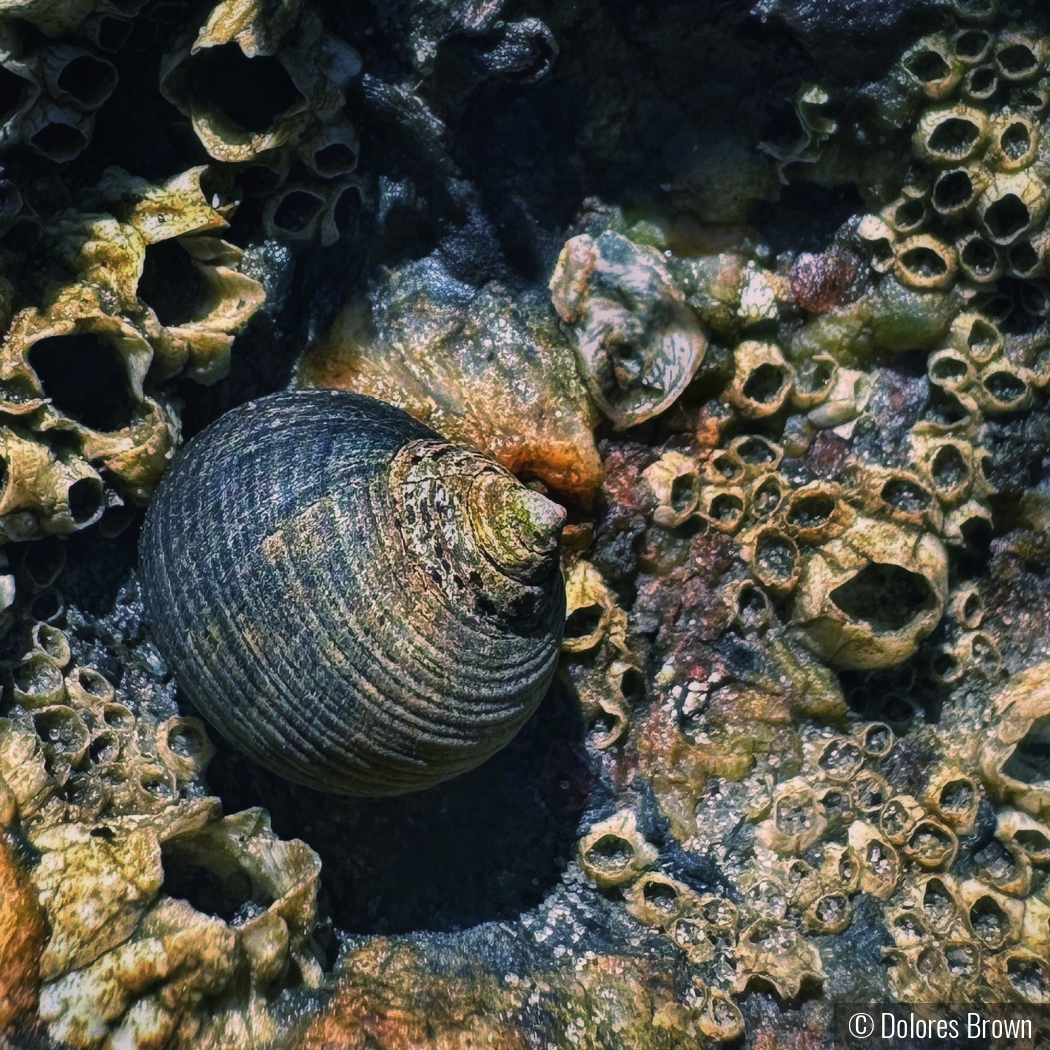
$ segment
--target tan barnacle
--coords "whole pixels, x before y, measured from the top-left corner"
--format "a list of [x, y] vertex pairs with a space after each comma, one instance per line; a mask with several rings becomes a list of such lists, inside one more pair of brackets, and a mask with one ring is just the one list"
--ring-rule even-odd
[[697, 1026], [705, 1037], [715, 1042], [724, 1043], [731, 1042], [741, 1037], [744, 1031], [745, 1023], [740, 1009], [727, 993], [715, 987], [707, 988], [702, 1008], [697, 1020]]
[[946, 98], [957, 87], [965, 68], [959, 57], [956, 49], [942, 32], [922, 38], [906, 49], [900, 60], [900, 66], [911, 81], [922, 87], [927, 97], [936, 100]]
[[757, 827], [756, 838], [766, 847], [779, 853], [792, 854], [803, 852], [819, 840], [826, 825], [826, 819], [818, 803], [815, 791], [803, 778], [798, 777], [777, 786], [774, 796], [771, 816]]
[[681, 524], [695, 511], [699, 494], [698, 468], [695, 460], [675, 451], [668, 451], [642, 472], [642, 477], [658, 502], [652, 516], [654, 523], [665, 528], [673, 528]]
[[788, 924], [769, 918], [761, 918], [741, 932], [736, 945], [737, 975], [734, 990], [741, 993], [753, 979], [771, 987], [780, 1000], [789, 1001], [798, 995], [803, 982], [821, 983], [824, 977], [818, 950]]
[[1033, 169], [1019, 172], [996, 174], [981, 194], [976, 205], [975, 214], [981, 230], [993, 244], [1005, 248], [1033, 232], [1044, 219], [1050, 199], [1050, 188]]
[[816, 763], [828, 780], [838, 784], [851, 782], [864, 764], [864, 755], [857, 743], [847, 737], [835, 735], [828, 739], [822, 738], [814, 743], [816, 750]]
[[926, 1003], [942, 1003], [950, 1000], [954, 983], [947, 961], [939, 945], [925, 938], [915, 943], [885, 950], [885, 956], [895, 997], [899, 1000]]
[[931, 383], [950, 393], [964, 394], [973, 384], [976, 378], [976, 370], [971, 362], [966, 356], [951, 347], [932, 354], [927, 363], [927, 370]]
[[1050, 966], [1044, 953], [1020, 948], [1013, 948], [992, 956], [988, 961], [987, 981], [998, 1001], [1015, 1001], [1042, 1005], [1050, 1002]]
[[757, 476], [750, 485], [749, 500], [749, 509], [753, 518], [760, 521], [765, 521], [772, 517], [782, 505], [790, 490], [790, 485], [780, 473], [768, 473]]
[[989, 728], [980, 753], [980, 773], [986, 788], [994, 800], [1007, 803], [1039, 819], [1050, 817], [1050, 785], [1039, 759], [1050, 725], [1050, 663], [1043, 662], [1015, 674], [993, 695], [988, 713]]
[[41, 653], [53, 662], [56, 667], [63, 668], [70, 662], [71, 653], [68, 639], [64, 632], [52, 625], [44, 623], [37, 623], [32, 626], [30, 636], [30, 653]]
[[935, 533], [939, 532], [943, 523], [943, 515], [937, 502], [927, 486], [917, 474], [897, 468], [882, 468], [865, 465], [856, 475], [850, 487], [850, 500], [868, 515], [885, 517], [908, 526], [922, 528]]
[[742, 553], [753, 575], [761, 585], [778, 595], [787, 594], [796, 586], [801, 570], [801, 557], [798, 545], [781, 527], [766, 525], [747, 530], [741, 538]]
[[857, 236], [861, 243], [867, 248], [873, 269], [880, 273], [888, 272], [894, 266], [894, 248], [897, 238], [896, 232], [881, 216], [865, 215], [857, 226]]
[[994, 61], [1001, 77], [1010, 81], [1030, 80], [1041, 72], [1047, 57], [1048, 47], [1046, 38], [1037, 34], [1031, 34], [1012, 27], [998, 34], [994, 50]]
[[994, 323], [977, 313], [965, 312], [959, 315], [953, 323], [948, 335], [948, 342], [951, 348], [967, 357], [976, 365], [984, 365], [1002, 354], [1004, 343], [1002, 333]]
[[919, 472], [925, 483], [944, 505], [950, 506], [961, 502], [970, 492], [974, 477], [974, 451], [971, 443], [961, 439], [916, 433], [913, 429], [912, 436], [919, 463]]
[[561, 647], [563, 651], [571, 653], [585, 652], [595, 648], [616, 626], [618, 607], [613, 596], [598, 570], [588, 561], [580, 559], [569, 569], [566, 579], [566, 627]]
[[807, 413], [807, 418], [812, 424], [821, 429], [828, 429], [848, 423], [857, 418], [863, 411], [870, 397], [872, 389], [872, 380], [869, 374], [861, 370], [848, 368], [839, 368], [827, 397], [822, 402]]
[[852, 920], [852, 911], [848, 895], [843, 891], [836, 889], [828, 889], [818, 895], [803, 911], [803, 921], [810, 930], [818, 934], [838, 934], [845, 930]]
[[679, 918], [687, 912], [693, 912], [698, 902], [697, 894], [684, 884], [657, 872], [647, 872], [640, 875], [624, 892], [627, 910], [644, 924], [662, 929], [668, 928]]
[[890, 843], [900, 845], [905, 842], [916, 822], [924, 816], [924, 809], [914, 797], [907, 795], [899, 795], [888, 800], [882, 808], [878, 817], [878, 825], [881, 832]]
[[596, 824], [581, 838], [578, 848], [578, 861], [582, 870], [601, 888], [624, 885], [633, 881], [658, 858], [658, 852], [638, 831], [636, 815], [632, 810], [622, 810], [609, 818]]
[[919, 158], [939, 167], [953, 167], [964, 163], [977, 156], [985, 147], [989, 128], [989, 120], [985, 113], [977, 107], [957, 104], [929, 109], [920, 118], [912, 140], [913, 153]]
[[113, 701], [115, 694], [114, 686], [99, 672], [92, 667], [75, 666], [66, 677], [65, 681], [67, 694], [70, 702], [78, 706], [96, 708], [103, 712], [107, 710], [106, 705]]
[[896, 738], [891, 727], [884, 722], [870, 722], [858, 729], [856, 733], [857, 740], [866, 757], [877, 760], [885, 759], [892, 751], [896, 742]]
[[9, 680], [12, 697], [17, 704], [29, 709], [43, 708], [62, 703], [66, 700], [65, 686], [61, 670], [45, 653], [34, 653], [25, 657], [9, 670]]
[[784, 456], [784, 451], [779, 445], [760, 435], [745, 434], [737, 436], [730, 441], [728, 451], [730, 456], [736, 458], [742, 469], [741, 480], [749, 481], [768, 472], [777, 470]]
[[931, 235], [921, 234], [905, 239], [897, 244], [895, 250], [895, 272], [899, 281], [909, 287], [922, 290], [932, 290], [950, 287], [955, 278], [958, 262], [954, 248], [939, 238]]
[[41, 742], [33, 727], [21, 720], [16, 722], [10, 718], [0, 718], [0, 775], [14, 796], [21, 819], [26, 821], [33, 817], [56, 793], [58, 786], [46, 768], [46, 759]]
[[195, 40], [184, 40], [165, 56], [161, 66], [160, 87], [162, 94], [190, 118], [199, 140], [213, 158], [229, 162], [248, 161], [269, 150], [293, 143], [318, 122], [334, 119], [345, 102], [345, 89], [360, 70], [360, 59], [351, 47], [324, 29], [318, 17], [310, 11], [299, 13], [299, 4], [280, 4], [280, 17], [271, 18], [258, 6], [238, 0], [225, 0], [216, 6]]
[[965, 928], [956, 880], [949, 873], [910, 875], [903, 879], [898, 897], [904, 910], [910, 909], [920, 914], [926, 927], [939, 937], [947, 937], [957, 932], [963, 932]]
[[1012, 843], [1015, 847], [1024, 853], [1032, 864], [1041, 867], [1050, 866], [1050, 827], [1038, 821], [1028, 814], [1017, 810], [1006, 808], [998, 810], [996, 836], [1003, 841]]
[[967, 101], [979, 103], [986, 102], [994, 96], [999, 89], [1000, 83], [996, 68], [993, 63], [985, 63], [972, 68], [967, 71], [962, 82], [962, 95]]
[[947, 598], [947, 553], [937, 537], [899, 524], [859, 516], [845, 532], [803, 558], [792, 614], [805, 643], [822, 657], [842, 667], [869, 668], [890, 666], [907, 658], [942, 617]]
[[971, 929], [984, 948], [993, 951], [1018, 941], [1023, 930], [1024, 902], [1006, 896], [977, 879], [968, 879], [959, 884], [959, 898], [965, 910]]
[[90, 735], [81, 715], [70, 706], [58, 705], [36, 709], [32, 713], [32, 724], [41, 741], [45, 759], [45, 767], [58, 785], [63, 784], [72, 770], [80, 767], [87, 753]]
[[901, 847], [903, 856], [917, 866], [927, 870], [949, 870], [957, 854], [959, 845], [957, 836], [951, 828], [930, 817], [924, 817], [913, 825]]
[[794, 369], [785, 359], [783, 353], [776, 344], [745, 340], [734, 349], [734, 376], [724, 396], [745, 418], [758, 419], [774, 414], [782, 408], [790, 395], [794, 378]]
[[782, 512], [782, 522], [787, 533], [802, 544], [820, 544], [838, 536], [853, 524], [856, 514], [844, 500], [841, 486], [833, 482], [817, 481], [793, 490]]
[[830, 354], [818, 354], [801, 362], [796, 367], [793, 388], [791, 394], [791, 402], [794, 407], [802, 411], [809, 411], [827, 400], [835, 388], [839, 370], [839, 366]]
[[774, 615], [771, 601], [764, 591], [747, 578], [730, 582], [723, 591], [724, 600], [731, 611], [733, 625], [743, 633], [760, 633], [770, 626], [773, 621]]
[[927, 204], [928, 190], [913, 186], [905, 186], [902, 191], [902, 195], [882, 210], [881, 215], [897, 235], [906, 236], [916, 233], [924, 226], [929, 216]]
[[660, 254], [653, 249], [637, 245], [620, 234], [607, 231], [596, 238], [583, 234], [566, 241], [549, 282], [554, 305], [561, 319], [570, 328], [584, 380], [598, 408], [621, 429], [657, 415], [673, 403], [690, 382], [706, 351], [707, 339], [676, 286]]
[[156, 731], [156, 740], [158, 757], [165, 767], [171, 770], [180, 784], [200, 775], [214, 753], [214, 749], [208, 737], [205, 726], [199, 719], [181, 716], [174, 716], [159, 724]]
[[717, 530], [731, 533], [735, 533], [743, 523], [748, 507], [748, 495], [745, 487], [729, 485], [705, 486], [701, 489], [699, 499], [699, 514]]
[[1004, 267], [997, 248], [986, 240], [979, 231], [970, 231], [963, 234], [956, 243], [960, 269], [964, 277], [978, 285], [994, 284], [1002, 275]]
[[886, 840], [875, 826], [864, 821], [858, 820], [849, 826], [848, 843], [858, 857], [861, 865], [860, 888], [881, 900], [888, 900], [896, 890], [901, 868], [899, 855], [894, 847]]
[[935, 211], [944, 218], [954, 220], [961, 218], [967, 214], [975, 204], [990, 178], [982, 166], [978, 165], [945, 169], [937, 175], [931, 193], [931, 202]]
[[1028, 369], [1018, 366], [1007, 360], [992, 361], [982, 369], [971, 392], [979, 407], [987, 414], [991, 415], [1022, 410], [1030, 406], [1032, 395], [1031, 374]]
[[1005, 172], [1020, 171], [1030, 166], [1039, 154], [1040, 132], [1036, 123], [1030, 118], [1023, 114], [1004, 111], [993, 120], [991, 131], [991, 145], [985, 161], [994, 169]]
[[952, 38], [951, 43], [958, 60], [968, 67], [984, 62], [988, 57], [995, 39], [992, 33], [986, 30], [969, 27], [961, 27]]
[[923, 794], [923, 802], [960, 835], [971, 831], [976, 818], [981, 797], [978, 785], [966, 772], [949, 764], [933, 769]]

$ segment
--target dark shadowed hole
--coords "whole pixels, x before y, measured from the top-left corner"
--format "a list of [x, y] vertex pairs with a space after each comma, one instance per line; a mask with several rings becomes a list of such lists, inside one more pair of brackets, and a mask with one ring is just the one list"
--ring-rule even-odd
[[774, 400], [781, 390], [785, 381], [785, 373], [783, 368], [767, 362], [760, 365], [753, 371], [744, 385], [743, 390], [744, 396], [753, 401], [764, 403]]
[[644, 676], [633, 668], [629, 668], [622, 676], [620, 680], [620, 691], [624, 698], [632, 705], [639, 703], [645, 698], [646, 693]]
[[834, 512], [835, 506], [835, 500], [829, 495], [821, 493], [801, 497], [793, 501], [788, 512], [788, 520], [790, 524], [802, 528], [812, 528], [821, 524], [828, 520]]
[[901, 229], [907, 231], [921, 224], [925, 217], [925, 209], [921, 200], [913, 199], [902, 202], [896, 209], [894, 216], [896, 225]]
[[966, 206], [974, 196], [974, 190], [972, 180], [968, 172], [964, 170], [958, 169], [943, 173], [938, 178], [933, 189], [933, 200], [935, 207], [943, 211], [951, 211]]
[[998, 80], [995, 70], [991, 67], [980, 67], [972, 71], [968, 76], [969, 90], [971, 95], [979, 99], [990, 97], [997, 90]]
[[246, 193], [252, 196], [265, 196], [277, 189], [283, 181], [285, 175], [264, 163], [250, 165], [239, 173], [238, 180]]
[[1031, 220], [1029, 209], [1017, 195], [1008, 193], [994, 202], [985, 213], [985, 224], [995, 239], [1007, 241], [1026, 227]]
[[959, 33], [955, 40], [956, 53], [966, 61], [978, 61], [987, 49], [991, 41], [990, 34], [983, 30], [969, 30]]
[[951, 357], [942, 357], [930, 366], [930, 375], [933, 380], [941, 383], [956, 382], [964, 378], [967, 372], [967, 366], [965, 362]]
[[950, 67], [942, 55], [931, 49], [925, 49], [908, 56], [904, 61], [904, 65], [913, 76], [921, 82], [928, 83], [943, 79], [951, 73]]
[[1044, 318], [1050, 315], [1050, 291], [1043, 284], [1035, 282], [1024, 282], [1020, 288], [1020, 296], [1022, 305], [1027, 312], [1037, 318]]
[[1018, 121], [1009, 125], [1000, 136], [1000, 146], [1004, 155], [1014, 161], [1020, 160], [1030, 149], [1032, 144], [1031, 131], [1027, 124]]
[[1050, 856], [1050, 839], [1038, 829], [1020, 829], [1015, 831], [1012, 837], [1019, 847], [1027, 853], [1044, 856]]
[[132, 422], [134, 405], [127, 388], [126, 369], [116, 349], [93, 334], [48, 337], [34, 344], [29, 351], [29, 363], [42, 384], [44, 393], [59, 411], [93, 430], [108, 432], [124, 428]]
[[973, 147], [980, 137], [980, 130], [973, 121], [960, 117], [951, 117], [938, 124], [929, 137], [928, 146], [932, 152], [949, 157], [962, 157]]
[[274, 225], [291, 233], [300, 233], [314, 220], [324, 203], [322, 199], [311, 193], [300, 190], [293, 190], [284, 195], [274, 214]]
[[1002, 768], [1003, 773], [1010, 778], [1028, 784], [1050, 781], [1050, 716], [1042, 716], [1034, 721], [1026, 734], [1018, 743], [1014, 751]]
[[601, 607], [595, 603], [575, 609], [566, 619], [564, 631], [564, 637], [567, 639], [588, 637], [597, 630], [601, 622], [603, 613]]
[[1006, 914], [994, 899], [989, 896], [983, 896], [977, 900], [970, 910], [971, 925], [975, 933], [981, 940], [993, 945], [1000, 941], [1008, 928], [1008, 918]]
[[184, 860], [171, 844], [162, 848], [163, 886], [165, 893], [173, 898], [185, 900], [197, 910], [234, 924], [261, 912], [274, 901], [266, 895], [254, 894], [251, 879], [243, 871], [230, 871], [223, 880], [207, 868]]
[[887, 503], [906, 513], [912, 514], [921, 513], [929, 507], [931, 497], [921, 486], [908, 480], [900, 478], [892, 478], [883, 485], [881, 492], [882, 499]]
[[0, 124], [6, 123], [25, 101], [30, 85], [29, 81], [0, 65]]
[[117, 73], [112, 64], [89, 55], [83, 55], [72, 59], [63, 69], [57, 79], [57, 87], [86, 107], [92, 108], [101, 105], [113, 91], [117, 82]]
[[969, 473], [965, 462], [959, 449], [954, 445], [943, 445], [936, 453], [931, 464], [931, 475], [936, 485], [942, 489], [952, 489], [965, 481]]
[[672, 483], [670, 494], [670, 504], [675, 511], [680, 512], [692, 505], [697, 497], [696, 479], [694, 475], [689, 474], [676, 477]]
[[725, 480], [732, 480], [739, 476], [743, 472], [741, 467], [728, 455], [722, 454], [713, 458], [712, 465]]
[[175, 238], [147, 245], [143, 272], [138, 287], [138, 295], [156, 314], [162, 325], [177, 326], [200, 318], [206, 309], [209, 292], [208, 284], [188, 253]]
[[739, 444], [736, 450], [741, 460], [753, 466], [761, 466], [771, 464], [776, 460], [776, 454], [773, 448], [765, 442], [756, 438], [751, 438]]
[[318, 150], [314, 154], [314, 166], [319, 174], [329, 176], [351, 171], [356, 164], [357, 156], [353, 148], [344, 143], [333, 143]]
[[835, 605], [851, 620], [867, 622], [875, 631], [896, 631], [901, 629], [934, 604], [934, 596], [928, 582], [920, 575], [893, 564], [871, 563], [848, 581], [832, 591], [830, 596]]
[[990, 276], [995, 272], [998, 262], [995, 249], [980, 237], [974, 237], [966, 243], [961, 252], [961, 260], [964, 266], [978, 277]]
[[936, 279], [947, 273], [947, 263], [939, 253], [925, 246], [918, 246], [903, 252], [900, 257], [901, 265], [911, 273], [922, 279]]
[[997, 371], [986, 377], [983, 382], [986, 389], [999, 402], [1007, 404], [1018, 401], [1026, 394], [1026, 384], [1017, 376], [1007, 371]]
[[71, 517], [78, 524], [83, 524], [93, 519], [102, 510], [104, 498], [104, 490], [100, 479], [87, 477], [76, 480], [68, 491], [68, 499]]
[[275, 118], [303, 99], [284, 66], [273, 56], [248, 58], [234, 42], [217, 47], [204, 48], [188, 62], [189, 93], [194, 102], [218, 110], [229, 119], [249, 132], [262, 132], [273, 126]]
[[1040, 255], [1030, 241], [1025, 240], [1015, 245], [1010, 249], [1009, 256], [1010, 264], [1013, 270], [1018, 276], [1027, 277], [1035, 273], [1040, 264]]
[[357, 187], [349, 187], [340, 194], [336, 203], [333, 214], [336, 227], [341, 237], [354, 232], [357, 228], [360, 222], [362, 210], [362, 199], [360, 191]]
[[1037, 71], [1039, 64], [1037, 57], [1027, 45], [1020, 43], [1015, 43], [999, 51], [997, 57], [1000, 66], [1006, 75], [1013, 77], [1020, 78], [1032, 75]]
[[97, 35], [99, 47], [108, 52], [118, 51], [128, 41], [134, 25], [130, 20], [106, 15], [102, 15], [99, 21]]
[[47, 156], [58, 161], [70, 160], [86, 147], [88, 140], [78, 129], [63, 123], [53, 122], [47, 124], [30, 137], [31, 143]]

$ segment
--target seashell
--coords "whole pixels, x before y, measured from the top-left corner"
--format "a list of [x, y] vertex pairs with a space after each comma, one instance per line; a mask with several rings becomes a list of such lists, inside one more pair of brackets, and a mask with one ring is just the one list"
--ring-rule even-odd
[[156, 642], [188, 696], [221, 733], [258, 763], [293, 781], [338, 794], [386, 795], [421, 789], [477, 766], [509, 741], [538, 705], [555, 671], [566, 604], [556, 552], [564, 512], [478, 453], [452, 446], [395, 407], [344, 392], [296, 391], [264, 398], [228, 413], [191, 443], [163, 480], [147, 515], [140, 546], [144, 599]]
[[705, 355], [707, 338], [674, 282], [659, 252], [636, 244], [620, 234], [608, 231], [595, 238], [583, 233], [566, 242], [549, 283], [554, 307], [573, 335], [582, 376], [597, 407], [621, 430], [651, 418], [669, 407], [687, 387]]

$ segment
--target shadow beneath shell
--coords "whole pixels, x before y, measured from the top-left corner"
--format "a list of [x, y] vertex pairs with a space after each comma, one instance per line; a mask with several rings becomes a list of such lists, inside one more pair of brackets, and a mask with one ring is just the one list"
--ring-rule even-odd
[[221, 797], [226, 814], [254, 805], [267, 808], [278, 836], [305, 840], [322, 857], [322, 900], [336, 929], [355, 934], [389, 934], [416, 931], [451, 932], [495, 920], [513, 919], [538, 904], [557, 882], [573, 851], [578, 819], [586, 806], [591, 782], [590, 763], [581, 743], [583, 731], [576, 705], [556, 683], [520, 734], [502, 751], [474, 771], [424, 792], [388, 799], [352, 799], [329, 796], [284, 781], [249, 761], [212, 733], [218, 751], [206, 774], [210, 788]]

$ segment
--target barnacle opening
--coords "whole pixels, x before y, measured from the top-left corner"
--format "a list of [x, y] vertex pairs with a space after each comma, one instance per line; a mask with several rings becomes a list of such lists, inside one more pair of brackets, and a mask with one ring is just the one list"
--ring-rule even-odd
[[976, 29], [967, 29], [959, 32], [954, 39], [955, 51], [960, 60], [969, 63], [981, 62], [986, 57], [992, 42], [991, 34], [984, 30]]
[[836, 500], [828, 493], [819, 492], [805, 495], [792, 500], [787, 516], [788, 523], [798, 528], [807, 529], [816, 527], [827, 521], [833, 515], [836, 505]]
[[880, 494], [883, 501], [901, 511], [908, 514], [918, 514], [928, 509], [931, 503], [931, 496], [917, 483], [904, 478], [894, 477], [886, 481], [882, 487]]
[[172, 898], [184, 900], [201, 913], [219, 918], [232, 925], [239, 925], [261, 913], [273, 903], [274, 899], [261, 887], [255, 885], [247, 873], [225, 862], [221, 873], [203, 865], [193, 863], [182, 857], [177, 839], [162, 846], [161, 858], [164, 875], [164, 889]]
[[4, 66], [0, 66], [0, 125], [5, 124], [23, 105], [26, 101], [32, 86], [30, 81], [20, 76]]
[[100, 515], [105, 505], [105, 492], [103, 482], [98, 477], [84, 477], [75, 481], [67, 491], [67, 499], [71, 518], [76, 525], [86, 524]]
[[214, 47], [206, 48], [190, 58], [187, 64], [187, 92], [195, 107], [203, 110], [214, 109], [248, 132], [258, 133], [271, 128], [277, 117], [304, 100], [282, 63], [273, 56], [248, 57], [235, 42]]
[[1012, 753], [1002, 767], [1003, 775], [1017, 781], [1028, 784], [1032, 784], [1050, 781], [1050, 715], [1044, 715], [1034, 720], [1025, 735], [1016, 745]]
[[952, 116], [938, 123], [929, 136], [927, 141], [930, 151], [946, 158], [963, 159], [971, 152], [981, 137], [981, 128], [972, 120], [966, 117]]
[[29, 137], [30, 143], [46, 156], [58, 162], [63, 162], [74, 159], [88, 145], [89, 139], [78, 127], [63, 121], [50, 120]]
[[744, 384], [742, 392], [745, 397], [753, 401], [764, 404], [774, 401], [781, 392], [787, 381], [787, 372], [785, 368], [766, 362], [756, 367]]
[[56, 79], [56, 85], [61, 92], [68, 95], [80, 105], [89, 109], [98, 107], [111, 95], [117, 83], [117, 70], [111, 63], [89, 54], [82, 54], [75, 57], [65, 64]]
[[175, 327], [199, 319], [205, 311], [209, 289], [207, 283], [189, 254], [176, 239], [167, 239], [147, 245], [142, 273], [137, 288], [138, 297], [154, 311], [162, 325]]
[[996, 60], [1002, 74], [1010, 79], [1025, 79], [1032, 76], [1038, 71], [1040, 63], [1039, 59], [1030, 46], [1021, 42], [1015, 42], [996, 52]]
[[942, 173], [937, 179], [932, 190], [932, 200], [935, 208], [943, 213], [951, 215], [969, 206], [975, 198], [976, 190], [971, 173], [965, 169], [953, 169]]
[[1010, 248], [1008, 256], [1011, 269], [1016, 276], [1023, 277], [1030, 277], [1036, 274], [1041, 264], [1040, 254], [1029, 240], [1023, 240]]
[[317, 194], [303, 189], [296, 189], [284, 194], [274, 212], [273, 223], [278, 228], [291, 234], [302, 233], [316, 220], [325, 203], [323, 198]]
[[1007, 159], [1017, 162], [1030, 153], [1034, 145], [1032, 129], [1026, 121], [1016, 120], [1008, 124], [998, 137], [1000, 150]]
[[944, 79], [951, 74], [951, 67], [943, 55], [937, 50], [932, 47], [924, 47], [915, 50], [904, 58], [903, 63], [906, 69], [919, 81], [923, 83], [933, 83]]
[[134, 404], [127, 386], [125, 365], [115, 347], [91, 333], [46, 337], [33, 344], [29, 351], [28, 362], [43, 387], [45, 397], [50, 398], [56, 409], [92, 430], [110, 432], [127, 427], [133, 420]]
[[1031, 214], [1027, 205], [1015, 193], [1007, 193], [990, 204], [984, 215], [984, 221], [991, 236], [998, 241], [1007, 242], [1026, 228], [1031, 220]]
[[961, 265], [968, 275], [977, 280], [986, 281], [994, 280], [998, 276], [1000, 267], [999, 260], [994, 247], [977, 234], [973, 234], [961, 246], [959, 255]]
[[873, 562], [831, 592], [830, 599], [851, 620], [867, 622], [876, 632], [888, 632], [901, 630], [919, 616], [935, 607], [938, 601], [925, 577], [897, 565]]

